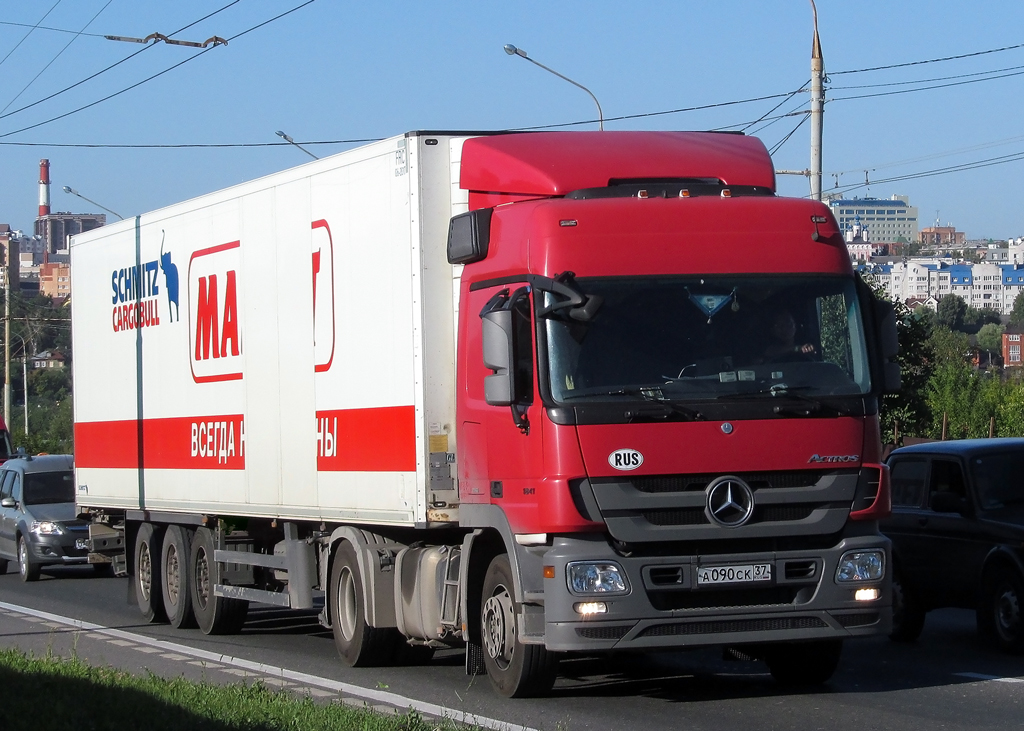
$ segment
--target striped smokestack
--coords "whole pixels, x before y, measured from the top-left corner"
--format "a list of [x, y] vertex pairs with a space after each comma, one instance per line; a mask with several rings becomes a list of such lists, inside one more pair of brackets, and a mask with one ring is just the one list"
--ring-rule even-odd
[[50, 164], [48, 159], [41, 159], [40, 164], [39, 195], [39, 217], [50, 215], [50, 189], [49, 166]]

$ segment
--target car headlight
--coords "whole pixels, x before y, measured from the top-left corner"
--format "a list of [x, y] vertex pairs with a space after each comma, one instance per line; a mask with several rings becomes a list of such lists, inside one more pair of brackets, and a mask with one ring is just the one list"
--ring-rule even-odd
[[629, 590], [629, 585], [622, 570], [615, 562], [574, 562], [567, 565], [567, 580], [570, 591], [575, 594], [626, 594]]
[[885, 569], [885, 553], [881, 550], [851, 551], [843, 554], [839, 562], [835, 579], [838, 583], [876, 581], [883, 578]]
[[33, 521], [30, 530], [37, 535], [61, 535], [65, 532], [63, 528], [59, 523], [52, 521]]

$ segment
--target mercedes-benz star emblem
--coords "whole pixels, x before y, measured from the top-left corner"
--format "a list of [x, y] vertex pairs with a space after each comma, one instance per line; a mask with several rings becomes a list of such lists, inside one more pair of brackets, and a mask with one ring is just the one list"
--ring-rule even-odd
[[754, 499], [752, 489], [742, 480], [733, 476], [723, 476], [713, 481], [707, 488], [707, 496], [706, 515], [712, 521], [726, 527], [737, 527], [742, 525], [750, 519], [754, 506]]

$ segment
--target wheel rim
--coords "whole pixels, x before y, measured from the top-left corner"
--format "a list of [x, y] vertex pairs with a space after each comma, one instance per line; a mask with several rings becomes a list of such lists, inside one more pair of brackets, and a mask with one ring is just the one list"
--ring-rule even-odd
[[497, 585], [491, 597], [485, 601], [482, 612], [483, 643], [486, 653], [501, 670], [507, 669], [512, 660], [514, 649], [514, 608], [510, 593], [504, 585]]
[[210, 579], [209, 564], [207, 554], [204, 548], [200, 547], [197, 551], [195, 569], [195, 594], [196, 600], [200, 607], [206, 609], [210, 594]]
[[358, 612], [354, 577], [350, 568], [346, 566], [340, 570], [338, 585], [337, 603], [339, 624], [342, 635], [348, 642], [354, 638]]
[[999, 584], [995, 594], [994, 611], [996, 629], [1002, 639], [1010, 641], [1016, 640], [1020, 633], [1021, 623], [1020, 597], [1012, 584], [1004, 580]]
[[150, 599], [152, 582], [152, 559], [148, 542], [143, 542], [139, 548], [138, 568], [139, 580], [139, 588], [143, 599], [147, 601]]
[[167, 590], [167, 595], [169, 602], [173, 605], [177, 605], [180, 591], [180, 561], [175, 546], [172, 544], [167, 547], [165, 563], [165, 582]]
[[19, 542], [19, 570], [22, 576], [27, 576], [29, 569], [29, 562], [26, 542], [23, 537]]

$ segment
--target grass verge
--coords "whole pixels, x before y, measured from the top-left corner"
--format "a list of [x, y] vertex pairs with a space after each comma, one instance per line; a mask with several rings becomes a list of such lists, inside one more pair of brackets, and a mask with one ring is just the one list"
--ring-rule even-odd
[[149, 731], [236, 731], [322, 730], [355, 731], [448, 731], [463, 728], [450, 721], [427, 720], [412, 711], [402, 716], [387, 716], [366, 708], [350, 707], [337, 701], [319, 702], [284, 691], [268, 688], [259, 682], [222, 685], [179, 678], [170, 680], [154, 675], [138, 676], [110, 667], [91, 667], [77, 658], [35, 657], [16, 649], [1, 649], [0, 654], [0, 728], [4, 731], [47, 731], [55, 729], [79, 731], [141, 729]]

